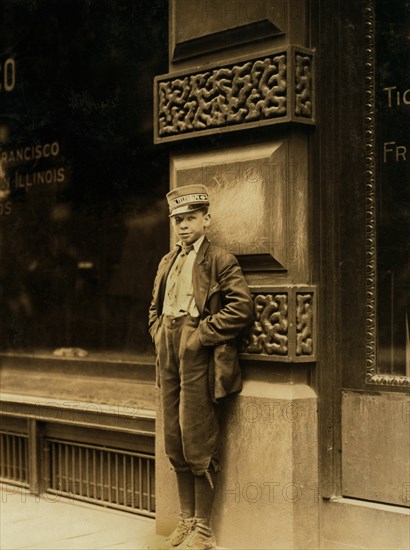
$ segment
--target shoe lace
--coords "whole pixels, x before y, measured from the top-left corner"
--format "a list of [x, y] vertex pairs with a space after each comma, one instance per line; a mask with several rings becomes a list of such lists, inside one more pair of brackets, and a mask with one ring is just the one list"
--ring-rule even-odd
[[190, 519], [186, 519], [185, 518], [181, 519], [177, 527], [178, 532], [184, 535], [189, 533], [191, 530], [194, 524], [194, 519], [188, 518]]

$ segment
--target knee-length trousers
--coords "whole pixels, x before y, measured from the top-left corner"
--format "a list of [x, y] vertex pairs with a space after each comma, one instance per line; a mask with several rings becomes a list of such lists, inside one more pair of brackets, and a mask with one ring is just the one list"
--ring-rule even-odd
[[219, 429], [216, 406], [211, 398], [209, 386], [209, 354], [213, 349], [204, 346], [197, 350], [186, 347], [190, 337], [198, 328], [199, 318], [188, 315], [173, 317], [163, 315], [154, 339], [156, 348], [163, 421], [165, 451], [175, 472], [191, 471], [194, 475], [203, 475], [208, 472], [211, 464], [216, 471], [218, 467], [218, 447]]

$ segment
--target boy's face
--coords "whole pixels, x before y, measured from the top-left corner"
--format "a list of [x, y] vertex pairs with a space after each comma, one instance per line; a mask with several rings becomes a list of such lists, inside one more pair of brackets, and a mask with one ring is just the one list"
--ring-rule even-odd
[[173, 222], [173, 226], [179, 238], [183, 244], [188, 245], [193, 243], [205, 234], [206, 229], [210, 222], [210, 213], [205, 214], [200, 211], [196, 211], [196, 212], [181, 214], [172, 217]]

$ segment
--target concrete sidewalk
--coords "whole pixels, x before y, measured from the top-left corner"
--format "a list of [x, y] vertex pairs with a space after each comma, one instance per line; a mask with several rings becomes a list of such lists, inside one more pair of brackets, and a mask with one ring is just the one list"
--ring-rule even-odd
[[68, 549], [91, 550], [108, 549], [157, 550], [163, 538], [155, 534], [155, 519], [148, 518], [63, 498], [56, 495], [48, 494], [38, 497], [21, 488], [2, 485], [1, 490], [0, 521], [0, 548], [4, 550], [27, 549]]

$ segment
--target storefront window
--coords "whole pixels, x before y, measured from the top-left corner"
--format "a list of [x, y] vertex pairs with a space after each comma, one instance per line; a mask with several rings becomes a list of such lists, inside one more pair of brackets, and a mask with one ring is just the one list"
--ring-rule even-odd
[[167, 72], [167, 0], [30, 0], [2, 0], [0, 68], [0, 350], [5, 351], [63, 353], [68, 347], [89, 353], [120, 354], [152, 353], [146, 323], [153, 279], [158, 260], [168, 247], [168, 220], [163, 198], [168, 186], [168, 157], [165, 150], [152, 144], [152, 81], [155, 74]]
[[380, 372], [410, 376], [409, 317], [410, 253], [410, 169], [410, 146], [408, 130], [410, 119], [410, 52], [408, 32], [410, 27], [410, 1], [393, 2], [386, 0], [376, 0], [376, 78], [378, 161], [377, 184], [377, 291], [378, 368]]

